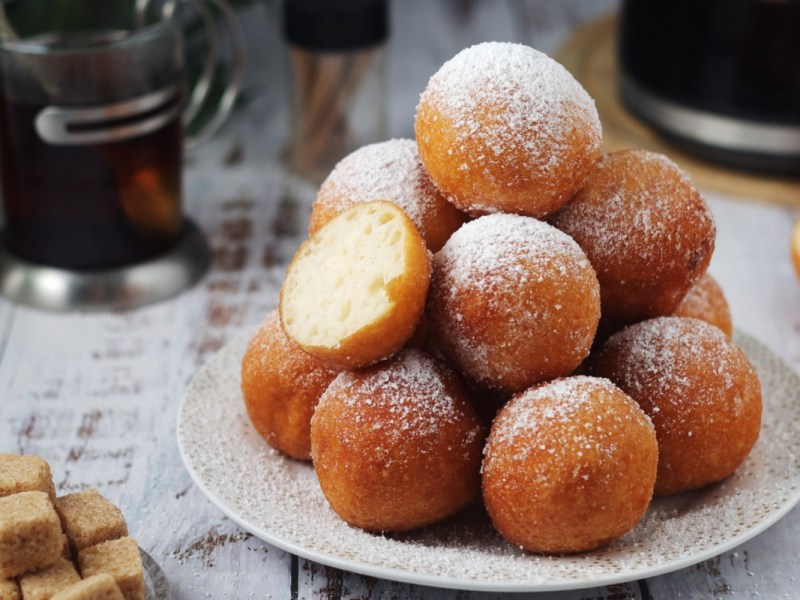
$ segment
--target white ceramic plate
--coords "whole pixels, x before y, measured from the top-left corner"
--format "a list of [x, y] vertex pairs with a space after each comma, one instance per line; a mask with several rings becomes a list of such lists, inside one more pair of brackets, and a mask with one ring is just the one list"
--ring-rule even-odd
[[193, 379], [178, 415], [178, 442], [185, 465], [197, 485], [220, 510], [246, 530], [277, 547], [319, 563], [375, 577], [425, 585], [471, 590], [500, 591], [548, 591], [597, 586], [650, 577], [689, 566], [731, 549], [766, 529], [789, 511], [800, 497], [800, 378], [766, 347], [745, 334], [737, 334], [736, 340], [750, 358], [761, 379], [764, 396], [763, 426], [759, 442], [739, 470], [726, 481], [693, 493], [655, 501], [638, 527], [605, 549], [575, 556], [542, 556], [525, 553], [503, 541], [479, 509], [469, 510], [444, 523], [404, 535], [383, 536], [366, 533], [342, 522], [327, 505], [310, 465], [285, 458], [268, 447], [250, 425], [240, 393], [240, 365], [248, 340], [243, 338], [222, 349]]

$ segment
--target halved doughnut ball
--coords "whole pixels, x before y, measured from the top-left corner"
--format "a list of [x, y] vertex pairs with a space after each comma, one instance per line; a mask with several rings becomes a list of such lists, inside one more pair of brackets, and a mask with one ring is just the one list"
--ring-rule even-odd
[[263, 322], [248, 346], [241, 367], [241, 387], [246, 408], [250, 419], [255, 428], [268, 444], [291, 457], [303, 460], [310, 460], [310, 421], [320, 396], [340, 371], [303, 351], [286, 336], [281, 326], [277, 311], [271, 311]]
[[402, 531], [424, 526], [452, 515], [478, 495], [480, 484], [479, 472], [484, 430], [457, 377], [446, 365], [417, 350], [405, 349], [387, 361], [362, 370], [340, 374], [324, 393], [313, 416], [311, 433], [313, 462], [322, 490], [335, 512], [349, 524], [371, 531]]
[[664, 155], [642, 150], [627, 150], [610, 154], [593, 171], [577, 196], [551, 219], [551, 223], [574, 238], [587, 254], [597, 272], [602, 294], [602, 330], [609, 334], [625, 325], [649, 318], [671, 314], [692, 286], [707, 269], [714, 247], [716, 230], [711, 214], [700, 194], [682, 170]]
[[588, 354], [593, 342], [600, 315], [599, 285], [593, 269], [585, 254], [571, 238], [548, 224], [530, 217], [505, 214], [495, 214], [481, 217], [462, 226], [435, 256], [428, 307], [431, 331], [444, 355], [459, 372], [481, 384], [510, 392], [522, 390], [537, 382], [569, 374]]
[[466, 215], [450, 204], [434, 185], [422, 165], [415, 141], [408, 139], [394, 139], [383, 142], [367, 145], [355, 151], [340, 161], [322, 184], [311, 211], [309, 234], [313, 234], [333, 217], [354, 204], [378, 200], [385, 200], [396, 204], [405, 211], [417, 227], [428, 248], [433, 252], [438, 251], [448, 238], [466, 219]]
[[423, 312], [431, 274], [429, 253], [417, 229], [404, 211], [392, 203], [383, 201], [358, 204], [339, 214], [302, 244], [289, 266], [280, 294], [280, 316], [286, 334], [306, 352], [341, 368], [356, 368], [371, 364], [389, 356], [403, 346], [412, 336]]
[[508, 211], [541, 218], [563, 206], [580, 188], [594, 165], [601, 157], [601, 125], [593, 100], [565, 68], [544, 54], [521, 44], [491, 42], [479, 44], [463, 50], [441, 67], [430, 79], [417, 107], [415, 129], [421, 159], [433, 182], [456, 207], [472, 215]]
[[720, 328], [730, 339], [733, 333], [733, 326], [729, 306], [722, 290], [718, 283], [707, 271], [692, 287], [672, 314], [671, 316], [695, 318], [705, 321]]
[[652, 419], [659, 442], [659, 462], [655, 493], [659, 495], [673, 494], [701, 487], [721, 480], [732, 474], [745, 459], [759, 436], [762, 405], [760, 381], [744, 353], [728, 339], [720, 329], [696, 318], [662, 317], [632, 325], [613, 335], [589, 361], [589, 371], [592, 375], [607, 377], [633, 398]]
[[658, 457], [658, 448], [653, 425], [634, 401], [606, 379], [576, 376], [545, 383], [519, 394], [501, 410], [494, 422], [487, 442], [483, 464], [483, 494], [487, 510], [496, 528], [510, 542], [533, 552], [566, 553], [587, 551], [608, 543], [634, 527], [644, 514], [652, 496]]

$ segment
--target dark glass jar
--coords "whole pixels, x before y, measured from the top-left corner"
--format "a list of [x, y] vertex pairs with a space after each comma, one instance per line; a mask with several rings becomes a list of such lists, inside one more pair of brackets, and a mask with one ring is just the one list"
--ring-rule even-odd
[[384, 140], [386, 128], [386, 77], [385, 48], [388, 32], [388, 0], [287, 0], [284, 7], [284, 33], [289, 49], [291, 127], [288, 157], [292, 173], [314, 184], [320, 184], [339, 160], [360, 146]]
[[695, 154], [739, 167], [800, 175], [800, 0], [626, 0], [622, 6], [619, 44], [622, 99], [629, 108], [654, 128]]

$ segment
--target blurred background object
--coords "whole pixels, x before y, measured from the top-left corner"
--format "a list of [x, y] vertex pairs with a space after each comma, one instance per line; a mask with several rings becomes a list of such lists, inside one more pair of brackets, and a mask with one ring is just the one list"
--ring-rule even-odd
[[800, 1], [796, 0], [626, 0], [621, 7], [619, 36], [620, 86], [622, 101], [639, 117], [688, 151], [709, 159], [742, 168], [800, 175]]
[[[735, 197], [760, 199], [793, 207], [800, 207], [800, 168], [791, 155], [765, 154], [757, 158], [750, 154], [683, 139], [662, 129], [643, 118], [624, 101], [622, 89], [622, 67], [620, 56], [621, 26], [619, 13], [611, 13], [586, 22], [572, 31], [554, 55], [584, 86], [595, 100], [603, 126], [604, 149], [608, 152], [629, 148], [643, 148], [667, 154], [683, 168], [700, 187]], [[797, 138], [798, 127], [790, 124], [778, 124], [771, 131], [778, 131], [781, 140]], [[712, 124], [719, 118], [728, 119], [723, 113], [711, 113], [707, 110], [688, 109], [700, 113]], [[704, 98], [719, 96], [720, 92], [707, 88]], [[698, 75], [696, 85], [703, 87], [709, 84]], [[677, 121], [666, 118], [667, 126], [675, 128]], [[653, 67], [654, 77], [660, 76], [661, 71]], [[756, 126], [772, 127], [768, 121]], [[754, 135], [750, 138], [762, 140], [762, 136]], [[776, 164], [760, 164], [771, 161]]]
[[[244, 83], [244, 36], [235, 13], [224, 0], [187, 3], [171, 1], [129, 0], [111, 6], [97, 2], [12, 2], [4, 5], [0, 61], [0, 162], [5, 223], [0, 248], [0, 291], [16, 301], [53, 310], [131, 307], [167, 297], [196, 282], [209, 265], [209, 253], [201, 233], [182, 213], [183, 145], [209, 137], [227, 117]], [[174, 16], [180, 6], [196, 10], [207, 42], [199, 74], [192, 86], [186, 84], [184, 23]], [[219, 84], [221, 92], [194, 134], [185, 137], [183, 124], [202, 114], [220, 66], [220, 38], [227, 32], [232, 60], [227, 79]]]
[[386, 80], [385, 45], [388, 35], [388, 0], [286, 0], [283, 13], [284, 35], [289, 47], [291, 128], [288, 151], [289, 168], [296, 175], [316, 184], [320, 184], [339, 160], [358, 147], [384, 139], [386, 132]]

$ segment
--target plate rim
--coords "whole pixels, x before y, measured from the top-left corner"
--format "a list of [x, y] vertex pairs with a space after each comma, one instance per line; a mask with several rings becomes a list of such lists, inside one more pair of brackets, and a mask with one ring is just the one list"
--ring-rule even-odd
[[[217, 358], [224, 353], [233, 351], [252, 337], [252, 332], [235, 337], [199, 368], [191, 380], [178, 408], [176, 432], [178, 449], [183, 463], [193, 482], [214, 506], [243, 529], [258, 538], [284, 551], [323, 565], [362, 575], [409, 584], [456, 590], [505, 593], [546, 592], [576, 590], [637, 581], [666, 574], [700, 563], [737, 547], [768, 529], [792, 510], [800, 501], [800, 486], [789, 496], [789, 500], [757, 524], [726, 541], [712, 546], [701, 552], [641, 569], [601, 576], [537, 583], [528, 583], [476, 580], [416, 573], [391, 567], [383, 567], [341, 558], [336, 555], [300, 546], [253, 524], [238, 515], [225, 501], [207, 487], [189, 459], [184, 446], [182, 419], [186, 403], [199, 375], [209, 369]], [[800, 376], [785, 360], [757, 338], [737, 328], [732, 339], [745, 337], [769, 352], [772, 358], [796, 377]]]

